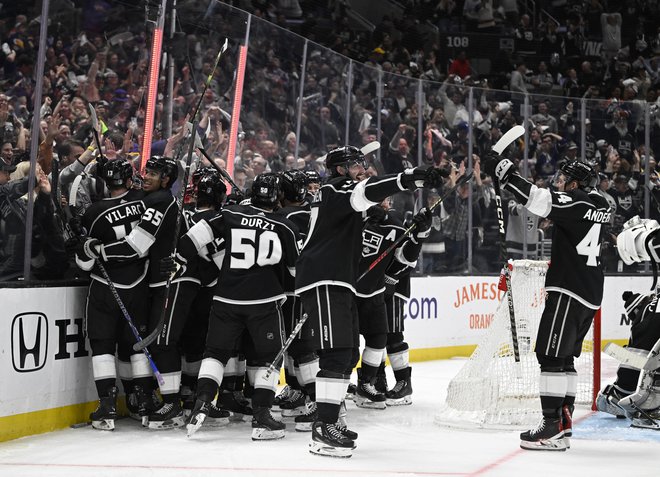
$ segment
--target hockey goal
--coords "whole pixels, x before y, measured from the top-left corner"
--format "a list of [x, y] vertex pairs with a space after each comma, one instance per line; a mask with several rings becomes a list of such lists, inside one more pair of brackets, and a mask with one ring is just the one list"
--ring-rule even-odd
[[[436, 423], [446, 426], [463, 428], [516, 429], [536, 425], [541, 415], [539, 396], [539, 380], [540, 370], [534, 351], [536, 336], [545, 300], [544, 284], [548, 263], [544, 261], [518, 260], [512, 262], [511, 283], [513, 292], [516, 327], [518, 336], [520, 362], [514, 360], [509, 311], [506, 295], [500, 303], [490, 327], [467, 362], [448, 385], [446, 401], [435, 418]], [[578, 378], [576, 404], [592, 405], [594, 391], [594, 378], [599, 372], [600, 353], [595, 354], [593, 349], [599, 349], [599, 330], [599, 326], [593, 324], [584, 341], [581, 355], [575, 362]]]

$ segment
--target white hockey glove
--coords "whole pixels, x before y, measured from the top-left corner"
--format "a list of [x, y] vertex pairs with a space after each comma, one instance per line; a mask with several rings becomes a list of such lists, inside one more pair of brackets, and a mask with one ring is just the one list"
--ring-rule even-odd
[[617, 237], [617, 247], [619, 255], [626, 265], [630, 265], [634, 263], [639, 263], [645, 261], [649, 261], [653, 258], [656, 262], [660, 260], [658, 256], [651, 257], [647, 252], [645, 244], [650, 235], [660, 229], [660, 225], [656, 220], [644, 219], [640, 219], [638, 215], [625, 222], [623, 230]]

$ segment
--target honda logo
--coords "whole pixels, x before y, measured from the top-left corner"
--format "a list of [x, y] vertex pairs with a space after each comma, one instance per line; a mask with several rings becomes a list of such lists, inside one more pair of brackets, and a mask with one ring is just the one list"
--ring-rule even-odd
[[30, 372], [39, 370], [43, 368], [47, 360], [48, 344], [48, 320], [44, 314], [35, 312], [17, 314], [12, 323], [11, 334], [12, 356], [12, 362], [14, 369], [18, 372]]

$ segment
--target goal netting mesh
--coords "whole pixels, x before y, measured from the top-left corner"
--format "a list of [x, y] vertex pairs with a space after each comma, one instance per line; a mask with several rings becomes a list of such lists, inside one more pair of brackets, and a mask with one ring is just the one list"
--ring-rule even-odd
[[[520, 362], [515, 362], [511, 334], [511, 323], [506, 295], [501, 301], [489, 328], [469, 359], [448, 385], [446, 401], [435, 418], [437, 424], [462, 428], [520, 429], [537, 424], [541, 416], [539, 396], [539, 382], [540, 370], [534, 351], [536, 336], [545, 300], [544, 282], [549, 263], [542, 261], [517, 260], [512, 263], [511, 282], [519, 347]], [[592, 399], [593, 377], [593, 324], [584, 341], [581, 356], [574, 361], [578, 375], [578, 384], [576, 404], [590, 404]]]

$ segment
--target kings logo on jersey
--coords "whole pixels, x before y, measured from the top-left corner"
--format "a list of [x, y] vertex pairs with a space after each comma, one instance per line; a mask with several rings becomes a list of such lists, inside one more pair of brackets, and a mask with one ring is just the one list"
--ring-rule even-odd
[[368, 257], [377, 254], [384, 237], [380, 234], [379, 234], [367, 229], [363, 231], [363, 244], [362, 257]]

